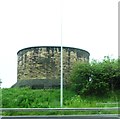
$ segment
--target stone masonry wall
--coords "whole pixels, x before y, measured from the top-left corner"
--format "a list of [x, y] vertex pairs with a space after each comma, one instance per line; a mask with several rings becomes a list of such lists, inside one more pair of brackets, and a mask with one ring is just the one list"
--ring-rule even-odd
[[[60, 59], [61, 49], [60, 47], [48, 46], [41, 46], [39, 47], [31, 47], [23, 49], [18, 52], [18, 56], [17, 79], [18, 81], [25, 80], [43, 79], [43, 80], [47, 79], [48, 80], [60, 80]], [[80, 49], [68, 47], [63, 47], [63, 72], [64, 80], [66, 80], [67, 82], [70, 72], [71, 68], [74, 63], [79, 60], [82, 61], [89, 61], [89, 53], [86, 51]]]

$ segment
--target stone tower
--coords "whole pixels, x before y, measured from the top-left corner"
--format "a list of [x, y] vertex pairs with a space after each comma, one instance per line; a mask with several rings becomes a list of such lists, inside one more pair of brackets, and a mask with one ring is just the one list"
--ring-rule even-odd
[[[17, 53], [18, 57], [17, 78], [17, 83], [12, 86], [14, 87], [20, 87], [29, 86], [33, 88], [56, 88], [60, 86], [60, 61], [61, 47], [57, 46], [39, 46], [37, 47], [30, 47], [22, 49]], [[73, 65], [76, 61], [81, 61], [88, 62], [89, 60], [89, 52], [86, 51], [81, 49], [69, 47], [63, 47], [63, 72], [64, 84], [69, 80], [69, 76], [71, 69]]]

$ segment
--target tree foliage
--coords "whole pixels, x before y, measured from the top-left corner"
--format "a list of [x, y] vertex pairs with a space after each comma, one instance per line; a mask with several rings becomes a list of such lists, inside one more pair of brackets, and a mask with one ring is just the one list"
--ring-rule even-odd
[[73, 90], [78, 93], [80, 94], [87, 95], [104, 95], [108, 93], [110, 91], [118, 90], [120, 86], [120, 72], [119, 59], [110, 59], [109, 57], [105, 57], [102, 62], [97, 62], [99, 61], [94, 60], [90, 63], [78, 62], [74, 65], [72, 70], [71, 73], [70, 77], [71, 85], [70, 85], [72, 89]]

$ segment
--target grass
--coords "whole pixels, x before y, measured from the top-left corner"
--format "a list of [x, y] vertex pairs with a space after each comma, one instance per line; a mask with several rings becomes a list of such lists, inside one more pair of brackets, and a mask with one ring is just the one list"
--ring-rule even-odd
[[[8, 88], [10, 89], [5, 88], [7, 89], [2, 89], [2, 105], [0, 105], [4, 108], [59, 108], [60, 106], [60, 90], [58, 89], [45, 89], [33, 90], [29, 88], [20, 88], [22, 89], [16, 88]], [[80, 108], [99, 107], [116, 107], [119, 105], [111, 103], [116, 102], [117, 104], [118, 100], [117, 96], [119, 92], [119, 91], [115, 93], [110, 94], [104, 97], [88, 96], [85, 97], [85, 96], [76, 95], [75, 92], [70, 91], [65, 89], [64, 92], [63, 108]], [[43, 111], [35, 112], [37, 111], [27, 112], [20, 112], [12, 111], [2, 112], [2, 115], [61, 115], [80, 114], [103, 114], [101, 113], [107, 114], [105, 113], [112, 114], [117, 114], [118, 112], [118, 110], [112, 111], [107, 110], [99, 111], [60, 111], [53, 111], [49, 110], [51, 111]], [[107, 103], [109, 104], [106, 104]]]

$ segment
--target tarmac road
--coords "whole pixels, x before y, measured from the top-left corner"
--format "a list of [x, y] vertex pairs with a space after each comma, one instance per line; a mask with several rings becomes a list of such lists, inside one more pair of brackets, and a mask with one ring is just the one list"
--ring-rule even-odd
[[1, 118], [3, 119], [120, 119], [120, 115], [118, 118], [118, 115], [104, 115], [100, 114], [102, 115], [71, 115], [73, 116], [68, 115], [56, 116], [5, 116]]

